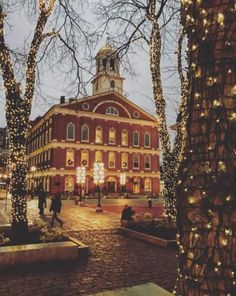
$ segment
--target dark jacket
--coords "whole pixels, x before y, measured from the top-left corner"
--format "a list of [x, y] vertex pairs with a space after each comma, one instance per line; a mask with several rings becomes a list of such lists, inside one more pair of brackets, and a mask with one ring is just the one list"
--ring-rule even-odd
[[46, 203], [46, 193], [42, 188], [38, 190], [38, 207], [39, 209], [44, 207]]
[[60, 213], [62, 204], [61, 203], [60, 197], [56, 197], [52, 199], [50, 208], [50, 212], [52, 211], [58, 213]]
[[126, 207], [128, 208], [124, 208], [122, 212], [121, 219], [122, 220], [133, 220], [133, 217], [131, 217], [135, 214], [135, 210], [134, 212], [131, 207]]

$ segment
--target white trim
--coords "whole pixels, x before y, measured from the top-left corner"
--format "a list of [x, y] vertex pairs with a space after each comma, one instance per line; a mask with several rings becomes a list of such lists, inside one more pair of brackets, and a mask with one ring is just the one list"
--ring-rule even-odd
[[[133, 146], [134, 147], [139, 147], [140, 145], [140, 135], [138, 131], [136, 129], [133, 133], [133, 144], [132, 142]], [[134, 136], [136, 132], [138, 135], [138, 144], [135, 144], [134, 141]]]
[[[138, 154], [133, 154], [133, 169], [136, 169], [134, 170], [139, 169], [140, 169], [140, 155]], [[138, 158], [138, 167], [134, 167], [134, 157], [137, 156]]]
[[[69, 122], [68, 124], [67, 122], [66, 129], [66, 140], [70, 141], [74, 141], [75, 139], [75, 126], [73, 122]], [[73, 138], [68, 138], [68, 126], [71, 125], [73, 126]]]
[[[150, 148], [151, 146], [151, 140], [150, 133], [149, 132], [145, 132], [144, 137], [144, 148]], [[147, 145], [149, 146], [145, 145], [145, 138], [147, 134], [149, 137], [149, 145]]]

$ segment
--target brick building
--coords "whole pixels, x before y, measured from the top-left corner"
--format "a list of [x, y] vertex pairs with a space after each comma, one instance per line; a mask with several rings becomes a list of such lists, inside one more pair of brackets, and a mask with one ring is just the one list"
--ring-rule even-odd
[[77, 191], [76, 176], [76, 168], [83, 165], [86, 169], [86, 177], [85, 190], [87, 194], [93, 193], [95, 186], [93, 179], [93, 166], [95, 162], [104, 162], [105, 174], [105, 181], [103, 185], [104, 192], [112, 193], [121, 191], [120, 180], [121, 173], [125, 171], [126, 191], [135, 194], [158, 194], [160, 190], [159, 161], [159, 145], [157, 125], [157, 120], [125, 97], [123, 93], [123, 79], [120, 75], [120, 61], [114, 50], [110, 45], [105, 45], [98, 53], [96, 57], [96, 74], [93, 82], [93, 95], [80, 99], [65, 101], [65, 97], [61, 97], [60, 104], [53, 106], [43, 117], [39, 117], [31, 123], [28, 138], [28, 184], [29, 188], [41, 183], [49, 193], [62, 192], [60, 193]]

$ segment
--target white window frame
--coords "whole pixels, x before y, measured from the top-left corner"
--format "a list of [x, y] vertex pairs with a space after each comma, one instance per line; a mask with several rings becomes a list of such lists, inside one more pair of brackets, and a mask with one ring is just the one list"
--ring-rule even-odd
[[[144, 147], [149, 148], [151, 147], [151, 139], [149, 131], [148, 133], [147, 131], [144, 135]], [[147, 134], [149, 138], [149, 145], [146, 145], [146, 138]]]
[[[140, 145], [140, 136], [138, 131], [134, 131], [133, 136], [133, 146], [135, 147], [139, 147]], [[134, 137], [135, 139], [135, 134], [139, 135], [138, 136], [138, 144], [135, 144]]]
[[[75, 140], [75, 125], [71, 122], [70, 121], [67, 125], [66, 134], [66, 138], [68, 141], [72, 141]], [[68, 130], [70, 126], [73, 128], [73, 138], [69, 138], [68, 135], [68, 133], [69, 135]]]
[[[139, 169], [140, 167], [140, 155], [138, 154], [133, 154], [133, 169]], [[138, 163], [138, 167], [135, 167], [134, 165], [135, 161], [135, 157], [137, 157]]]
[[[87, 124], [83, 124], [81, 128], [81, 142], [89, 142], [89, 126]], [[83, 128], [86, 127], [88, 132], [88, 137], [85, 141], [85, 139], [83, 139]]]

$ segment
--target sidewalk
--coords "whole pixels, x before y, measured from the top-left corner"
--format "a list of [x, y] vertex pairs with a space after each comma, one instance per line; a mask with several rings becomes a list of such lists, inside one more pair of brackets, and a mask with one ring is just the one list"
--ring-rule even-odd
[[[120, 215], [108, 212], [97, 213], [92, 208], [76, 206], [71, 203], [64, 203], [61, 215], [65, 222], [63, 228], [71, 233], [69, 234], [88, 245], [90, 250], [90, 255], [86, 261], [82, 262], [78, 262], [39, 264], [36, 266], [24, 266], [12, 269], [0, 271], [0, 296], [83, 296], [110, 290], [114, 290], [152, 282], [171, 292], [174, 286], [176, 277], [176, 250], [163, 248], [120, 235], [116, 230], [119, 225]], [[29, 221], [38, 216], [37, 201], [30, 201], [28, 207]], [[50, 216], [46, 208], [44, 220], [50, 220]]]

